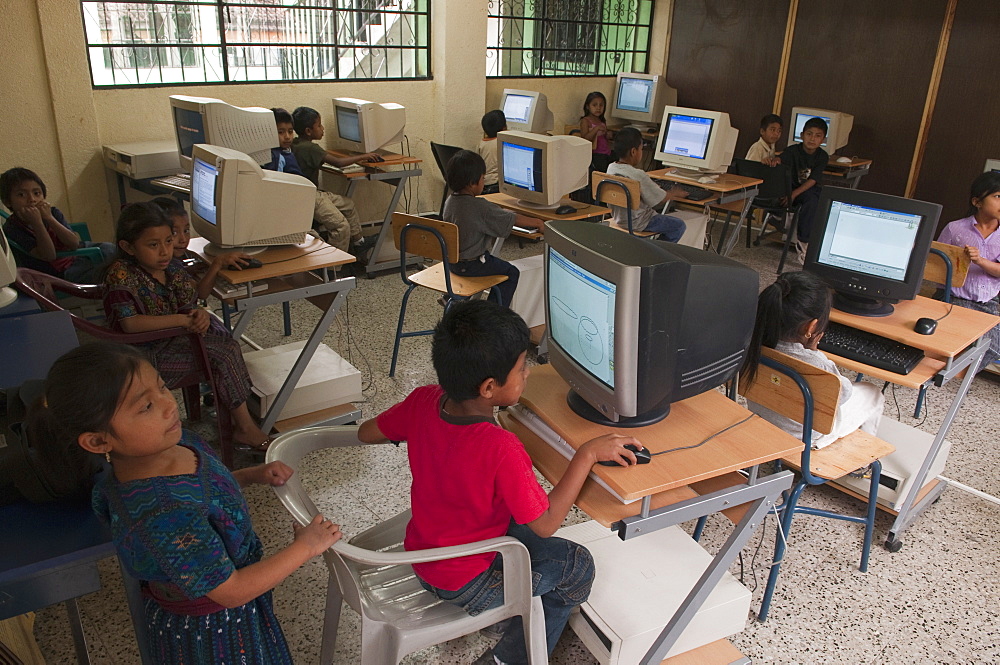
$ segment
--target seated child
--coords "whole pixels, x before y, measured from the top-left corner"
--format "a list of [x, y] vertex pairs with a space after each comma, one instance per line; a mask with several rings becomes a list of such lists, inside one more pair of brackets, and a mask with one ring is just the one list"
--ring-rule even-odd
[[[564, 521], [594, 463], [612, 460], [623, 466], [635, 464], [635, 456], [624, 445], [643, 446], [633, 437], [610, 433], [584, 443], [548, 497], [535, 478], [529, 456], [516, 436], [500, 427], [494, 419], [494, 408], [516, 404], [527, 380], [526, 351], [530, 343], [527, 325], [516, 313], [487, 301], [465, 301], [449, 307], [434, 333], [431, 354], [439, 384], [417, 388], [402, 402], [361, 425], [357, 436], [366, 444], [388, 440], [406, 440], [411, 473], [411, 517], [403, 544], [408, 551], [471, 543], [505, 535], [514, 536], [526, 546], [531, 557], [533, 595], [542, 596], [548, 650], [550, 655], [573, 609], [588, 598], [594, 574], [593, 559], [584, 546], [552, 536]], [[489, 553], [412, 566], [425, 589], [475, 615], [503, 604], [503, 570], [501, 557]], [[514, 617], [492, 652], [494, 661], [511, 665], [527, 663], [521, 619]], [[487, 653], [475, 663], [487, 662]]]
[[[319, 188], [319, 168], [325, 162], [341, 168], [360, 162], [381, 161], [381, 157], [374, 153], [369, 153], [345, 157], [338, 157], [315, 142], [322, 139], [325, 133], [320, 114], [314, 109], [307, 107], [298, 107], [290, 114], [297, 137], [289, 143], [300, 173], [311, 181]], [[356, 256], [362, 256], [375, 245], [375, 238], [367, 239], [362, 235], [359, 217], [354, 203], [351, 199], [341, 195], [327, 192], [325, 196], [317, 197], [314, 218], [330, 244], [345, 251], [349, 251]], [[281, 142], [279, 156], [288, 156], [284, 149], [289, 137], [286, 127], [284, 134], [278, 129]], [[276, 123], [285, 124], [286, 117], [276, 112]], [[286, 168], [285, 172], [295, 172]]]
[[[72, 231], [61, 211], [46, 201], [47, 191], [45, 184], [36, 173], [27, 168], [11, 168], [0, 176], [0, 201], [13, 213], [3, 226], [3, 231], [9, 240], [16, 243], [28, 253], [23, 259], [23, 266], [80, 284], [91, 284], [97, 282], [97, 271], [114, 255], [114, 246], [110, 243], [81, 241], [79, 235]], [[80, 256], [57, 257], [57, 252], [74, 250], [83, 247], [99, 247], [104, 259], [96, 263], [88, 257]]]
[[746, 156], [747, 160], [760, 162], [768, 166], [776, 166], [782, 162], [776, 155], [775, 147], [782, 134], [783, 124], [781, 117], [775, 114], [766, 114], [760, 122], [760, 139], [750, 147]]
[[240, 488], [253, 484], [282, 486], [294, 471], [279, 460], [230, 472], [198, 436], [181, 428], [176, 401], [141, 350], [126, 345], [101, 342], [75, 348], [54, 362], [45, 383], [45, 398], [32, 407], [32, 416], [81, 457], [101, 455], [112, 467], [93, 487], [92, 508], [108, 528], [123, 568], [141, 582], [148, 651], [154, 663], [239, 663], [246, 665], [291, 664], [291, 655], [273, 608], [271, 590], [308, 560], [321, 554], [342, 537], [339, 527], [317, 515], [309, 525], [295, 529], [293, 542], [265, 556]]
[[787, 147], [780, 156], [781, 163], [790, 165], [794, 186], [790, 201], [799, 207], [798, 213], [796, 247], [800, 262], [804, 262], [809, 240], [814, 223], [822, 186], [822, 175], [829, 162], [829, 155], [820, 147], [825, 139], [828, 128], [826, 122], [820, 118], [810, 118], [804, 125], [801, 137], [802, 141]]
[[[840, 374], [836, 365], [817, 347], [829, 321], [831, 297], [830, 290], [820, 278], [805, 272], [793, 272], [780, 275], [774, 283], [761, 292], [758, 302], [756, 322], [747, 357], [741, 372], [741, 380], [753, 381], [757, 370], [762, 346], [773, 348], [799, 360], [839, 376], [841, 385], [838, 406], [832, 431], [824, 435], [814, 431], [811, 440], [813, 449], [821, 448], [859, 429], [875, 435], [883, 410], [884, 396], [876, 385], [865, 382], [855, 383]], [[748, 402], [748, 408], [776, 426], [801, 440], [802, 424], [752, 402]]]
[[483, 194], [490, 194], [499, 192], [498, 178], [497, 149], [498, 151], [497, 136], [498, 132], [507, 130], [506, 118], [502, 110], [493, 110], [486, 113], [481, 120], [484, 136], [477, 146], [477, 152], [484, 160], [486, 167]]
[[[119, 249], [117, 257], [107, 268], [104, 277], [105, 286], [104, 309], [110, 327], [121, 332], [134, 333], [182, 327], [203, 337], [216, 389], [216, 399], [229, 407], [232, 417], [234, 443], [260, 451], [266, 450], [269, 440], [250, 415], [246, 402], [252, 385], [239, 344], [218, 320], [196, 304], [196, 283], [173, 257], [173, 227], [170, 220], [155, 203], [134, 203], [124, 209], [117, 224], [116, 237]], [[178, 336], [150, 343], [148, 351], [154, 366], [169, 386], [187, 373], [194, 362], [194, 351], [188, 336]]]
[[507, 238], [514, 224], [543, 231], [543, 220], [531, 218], [503, 209], [479, 196], [483, 191], [486, 166], [484, 161], [477, 153], [467, 150], [461, 150], [450, 159], [447, 168], [447, 185], [452, 192], [446, 201], [442, 215], [445, 221], [455, 223], [459, 228], [459, 261], [452, 266], [453, 273], [464, 276], [478, 276], [507, 275], [508, 279], [490, 290], [490, 298], [509, 308], [517, 286], [519, 271], [515, 266], [488, 253], [496, 238]]
[[[198, 280], [197, 293], [199, 299], [204, 301], [210, 294], [219, 272], [222, 268], [240, 270], [247, 266], [251, 256], [242, 252], [224, 252], [216, 255], [208, 265], [207, 270], [203, 270], [206, 264], [196, 254], [187, 250], [191, 235], [190, 221], [187, 212], [181, 203], [171, 197], [159, 197], [152, 200], [171, 221], [174, 234], [173, 255], [174, 262], [190, 272]], [[193, 260], [186, 264], [185, 260]], [[200, 277], [196, 276], [203, 272]]]
[[[687, 225], [679, 218], [655, 212], [654, 208], [661, 208], [668, 200], [685, 197], [686, 193], [682, 188], [674, 187], [666, 193], [643, 171], [637, 168], [643, 157], [641, 133], [634, 128], [625, 128], [617, 133], [614, 140], [614, 150], [619, 160], [609, 165], [607, 173], [632, 179], [640, 183], [641, 199], [638, 209], [632, 211], [632, 231], [647, 231], [659, 233], [659, 239], [676, 243], [683, 235]], [[613, 222], [623, 228], [628, 229], [628, 210], [619, 206], [612, 206]]]
[[[938, 239], [940, 242], [963, 247], [971, 262], [965, 284], [953, 289], [953, 302], [957, 305], [999, 316], [997, 298], [1000, 291], [1000, 200], [1000, 173], [986, 172], [979, 175], [972, 184], [970, 197], [971, 205], [969, 216], [949, 223], [942, 231]], [[1000, 359], [1000, 324], [989, 331], [990, 346], [980, 366], [980, 371]]]

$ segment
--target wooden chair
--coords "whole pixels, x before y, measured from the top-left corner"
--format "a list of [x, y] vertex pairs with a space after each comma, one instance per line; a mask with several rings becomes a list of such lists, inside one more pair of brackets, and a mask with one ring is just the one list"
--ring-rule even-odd
[[[197, 420], [201, 417], [199, 385], [202, 381], [212, 386], [214, 394], [218, 396], [202, 336], [179, 327], [140, 333], [120, 333], [94, 323], [69, 311], [74, 327], [79, 331], [97, 339], [133, 345], [140, 345], [177, 336], [189, 335], [194, 351], [194, 362], [189, 372], [168, 387], [172, 389], [181, 388], [188, 418]], [[104, 287], [100, 285], [78, 285], [44, 273], [19, 267], [14, 287], [20, 292], [31, 297], [46, 311], [66, 311], [56, 300], [56, 292], [89, 300], [103, 300]], [[217, 399], [215, 405], [218, 424], [220, 450], [223, 462], [229, 467], [233, 467], [233, 455], [231, 417], [228, 407]]]
[[626, 210], [627, 228], [621, 227], [612, 220], [610, 226], [619, 230], [626, 231], [632, 235], [643, 237], [659, 236], [659, 233], [648, 231], [634, 231], [633, 226], [633, 211], [638, 209], [641, 203], [641, 195], [640, 184], [636, 180], [596, 171], [591, 176], [592, 195], [596, 202], [621, 207]]
[[432, 142], [430, 144], [434, 158], [442, 177], [445, 181], [445, 185], [439, 209], [439, 214], [443, 214], [443, 208], [449, 193], [449, 188], [447, 182], [447, 165], [450, 159], [463, 148]]
[[[811, 450], [812, 430], [826, 434], [832, 430], [840, 393], [840, 380], [837, 376], [772, 349], [764, 347], [756, 379], [752, 384], [740, 387], [740, 391], [747, 399], [786, 417], [800, 421], [803, 426], [803, 449], [801, 454], [784, 458], [778, 462], [800, 471], [800, 477], [779, 508], [781, 513], [772, 566], [758, 616], [760, 622], [766, 620], [786, 548], [794, 515], [801, 513], [866, 524], [859, 570], [867, 571], [877, 505], [877, 496], [881, 472], [880, 459], [896, 450], [892, 445], [868, 433], [858, 430], [818, 450]], [[844, 514], [798, 505], [800, 495], [807, 486], [820, 485], [871, 465], [870, 489], [866, 514], [862, 516]]]
[[[457, 225], [439, 220], [394, 212], [392, 219], [392, 228], [395, 244], [400, 252], [400, 274], [407, 287], [402, 300], [389, 375], [394, 376], [401, 338], [433, 334], [433, 329], [403, 332], [403, 327], [408, 300], [414, 289], [424, 287], [443, 294], [446, 310], [453, 301], [468, 299], [507, 280], [507, 276], [468, 277], [452, 274], [451, 265], [459, 260], [459, 238]], [[439, 262], [430, 267], [408, 275], [406, 257], [409, 252]]]

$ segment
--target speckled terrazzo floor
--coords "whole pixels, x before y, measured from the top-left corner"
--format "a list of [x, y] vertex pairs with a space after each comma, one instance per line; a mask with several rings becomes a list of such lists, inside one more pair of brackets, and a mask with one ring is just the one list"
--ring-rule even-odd
[[[764, 625], [749, 616], [746, 630], [731, 640], [756, 663], [1000, 663], [1000, 578], [996, 543], [1000, 534], [1000, 506], [952, 487], [904, 535], [904, 549], [892, 555], [880, 546], [892, 521], [885, 515], [879, 515], [869, 574], [857, 572], [862, 527], [808, 516], [797, 518], [769, 619]], [[387, 377], [395, 323], [403, 288], [396, 273], [361, 280], [325, 341], [364, 372], [365, 401], [358, 405], [367, 419], [407, 394], [414, 387], [433, 380], [428, 338], [405, 339], [395, 380]], [[306, 477], [325, 513], [340, 523], [347, 534], [356, 533], [408, 507], [408, 475], [405, 450], [381, 446], [356, 450], [330, 451], [311, 457]], [[951, 431], [952, 449], [945, 476], [995, 496], [1000, 495], [1000, 475], [995, 464], [998, 433], [996, 406], [1000, 401], [1000, 382], [995, 376], [976, 378]], [[101, 665], [139, 662], [115, 562], [110, 558], [101, 564], [103, 589], [79, 601], [93, 662]], [[275, 592], [277, 612], [298, 663], [317, 664], [326, 579], [326, 567], [316, 558], [285, 581]], [[290, 520], [269, 489], [254, 486], [246, 491], [257, 529], [270, 552], [284, 545], [291, 536]], [[904, 422], [934, 432], [956, 390], [954, 384], [930, 391], [926, 421], [911, 419], [916, 391], [898, 388], [887, 400], [886, 414]], [[57, 606], [40, 611], [35, 631], [48, 663], [75, 662], [64, 608]], [[282, 338], [279, 309], [264, 313], [250, 326], [248, 336], [265, 347], [305, 338], [318, 314], [311, 305], [298, 303], [294, 307], [292, 340]], [[406, 663], [469, 664], [491, 645], [485, 636], [473, 635], [412, 655]], [[773, 543], [773, 517], [744, 551], [746, 585], [755, 592], [751, 608], [757, 609]], [[360, 622], [353, 610], [343, 610], [335, 664], [359, 662]], [[771, 282], [780, 251], [775, 243], [748, 250], [739, 245], [732, 256], [760, 271], [762, 287]], [[551, 660], [557, 664], [584, 664], [597, 662], [568, 630]], [[409, 325], [431, 325], [441, 311], [432, 295], [418, 292], [411, 300]], [[830, 489], [808, 490], [803, 501], [810, 505], [857, 510], [860, 504]], [[712, 517], [703, 542], [711, 551], [723, 541], [730, 525], [722, 518]], [[541, 252], [541, 244], [521, 248], [508, 240], [502, 256], [515, 259]], [[575, 511], [570, 521], [584, 519]], [[738, 562], [731, 571], [740, 575]]]

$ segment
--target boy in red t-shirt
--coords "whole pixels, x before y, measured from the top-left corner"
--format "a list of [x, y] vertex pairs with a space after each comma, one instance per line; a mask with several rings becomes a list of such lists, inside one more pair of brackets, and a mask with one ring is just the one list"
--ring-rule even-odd
[[[361, 426], [358, 438], [367, 443], [406, 439], [411, 473], [411, 517], [404, 542], [407, 551], [464, 544], [510, 534], [525, 545], [531, 556], [534, 594], [543, 597], [548, 651], [550, 655], [573, 609], [588, 598], [594, 574], [593, 560], [584, 546], [552, 536], [565, 519], [594, 463], [613, 460], [624, 466], [637, 462], [627, 443], [643, 447], [634, 437], [610, 433], [583, 444], [548, 497], [535, 478], [529, 456], [516, 436], [500, 427], [494, 419], [494, 408], [516, 404], [529, 374], [524, 360], [529, 343], [528, 327], [516, 313], [489, 301], [469, 301], [450, 306], [433, 336], [432, 357], [439, 384], [417, 388], [404, 400]], [[495, 552], [412, 566], [427, 590], [475, 615], [502, 604], [502, 562]], [[494, 649], [475, 662], [512, 664], [528, 663], [521, 620], [515, 616]]]

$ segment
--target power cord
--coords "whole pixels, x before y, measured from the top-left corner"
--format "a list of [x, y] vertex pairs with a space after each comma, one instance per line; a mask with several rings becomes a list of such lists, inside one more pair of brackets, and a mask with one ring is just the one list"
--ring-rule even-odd
[[678, 451], [698, 448], [714, 438], [742, 424], [755, 417], [756, 414], [751, 414], [745, 418], [714, 433], [696, 444], [674, 448], [662, 451], [651, 453], [651, 457]]

